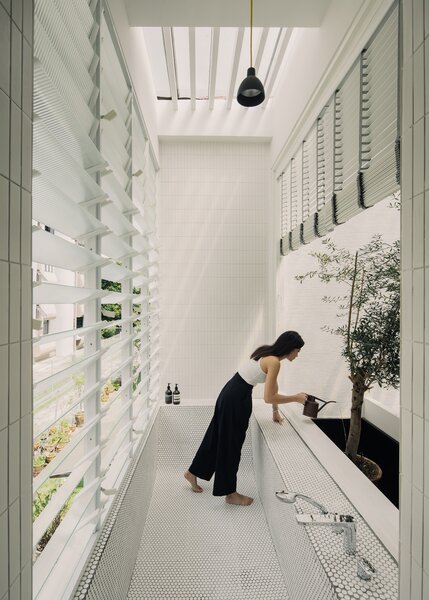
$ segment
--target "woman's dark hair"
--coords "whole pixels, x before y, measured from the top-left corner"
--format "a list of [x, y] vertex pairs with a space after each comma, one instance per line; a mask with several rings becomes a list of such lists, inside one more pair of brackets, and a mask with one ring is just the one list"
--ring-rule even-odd
[[282, 333], [272, 345], [264, 345], [259, 347], [251, 354], [250, 358], [256, 360], [266, 356], [275, 356], [279, 357], [287, 355], [294, 350], [302, 348], [304, 344], [304, 341], [298, 333], [294, 331], [287, 331]]

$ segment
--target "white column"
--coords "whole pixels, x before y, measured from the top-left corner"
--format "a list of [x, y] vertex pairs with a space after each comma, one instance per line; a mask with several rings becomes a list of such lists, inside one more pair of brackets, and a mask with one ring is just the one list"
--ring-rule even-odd
[[0, 137], [1, 141], [0, 154], [0, 303], [2, 310], [2, 322], [0, 330], [0, 598], [31, 600], [32, 524], [32, 398], [31, 375], [32, 356], [31, 339], [31, 202], [32, 90], [33, 2], [29, 0], [22, 2], [0, 0]]
[[418, 600], [429, 597], [429, 305], [424, 290], [429, 288], [429, 7], [427, 0], [402, 0], [402, 110], [401, 165], [402, 211], [401, 220], [402, 259], [401, 370], [401, 424], [400, 565], [400, 600]]

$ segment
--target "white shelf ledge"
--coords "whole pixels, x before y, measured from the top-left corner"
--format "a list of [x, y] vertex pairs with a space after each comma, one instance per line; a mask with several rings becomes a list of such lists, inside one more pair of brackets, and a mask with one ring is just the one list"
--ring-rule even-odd
[[281, 407], [282, 411], [296, 431], [367, 523], [393, 557], [398, 561], [399, 551], [399, 511], [335, 445], [309, 418], [302, 415], [302, 406], [290, 404]]

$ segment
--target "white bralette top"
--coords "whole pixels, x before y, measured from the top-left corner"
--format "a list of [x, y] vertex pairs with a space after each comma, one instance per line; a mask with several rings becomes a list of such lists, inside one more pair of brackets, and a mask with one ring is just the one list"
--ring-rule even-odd
[[259, 383], [264, 383], [266, 379], [266, 373], [262, 369], [260, 365], [260, 358], [258, 361], [250, 359], [243, 363], [237, 373], [249, 384], [253, 386]]

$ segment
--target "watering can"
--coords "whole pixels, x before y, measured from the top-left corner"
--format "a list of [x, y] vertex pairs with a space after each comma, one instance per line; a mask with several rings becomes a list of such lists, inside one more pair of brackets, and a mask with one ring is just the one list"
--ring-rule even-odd
[[[331, 403], [335, 403], [335, 401], [325, 401], [315, 396], [311, 395], [307, 395], [307, 399], [305, 401], [303, 410], [303, 414], [311, 418], [316, 418], [318, 414], [327, 404]], [[319, 407], [318, 402], [324, 403]]]

